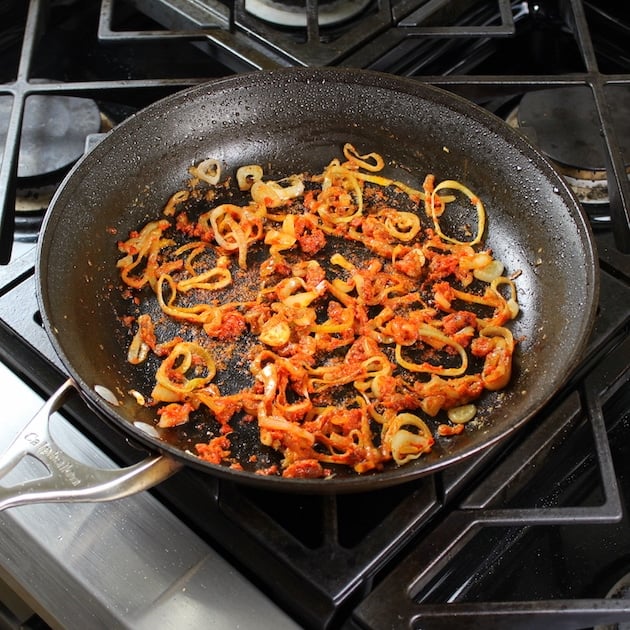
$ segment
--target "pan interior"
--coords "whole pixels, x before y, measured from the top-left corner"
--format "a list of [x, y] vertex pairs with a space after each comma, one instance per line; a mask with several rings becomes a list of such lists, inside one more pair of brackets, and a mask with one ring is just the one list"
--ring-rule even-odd
[[[370, 477], [375, 485], [391, 484], [430, 472], [473, 453], [513, 431], [545, 404], [566, 378], [579, 357], [591, 324], [597, 292], [595, 261], [589, 229], [577, 202], [551, 167], [522, 139], [495, 117], [446, 92], [411, 81], [364, 71], [294, 70], [239, 75], [185, 91], [157, 103], [124, 122], [106, 137], [70, 174], [54, 199], [45, 222], [38, 255], [39, 297], [45, 325], [59, 355], [91, 403], [122, 428], [156, 448], [170, 448], [135, 429], [130, 423], [150, 420], [154, 412], [139, 407], [128, 391], [138, 388], [137, 372], [126, 360], [129, 333], [119, 320], [127, 307], [117, 288], [118, 241], [150, 220], [158, 218], [167, 199], [186, 182], [188, 166], [212, 156], [231, 174], [242, 164], [261, 164], [267, 176], [278, 177], [305, 171], [320, 171], [349, 141], [361, 152], [377, 151], [386, 159], [385, 175], [420, 188], [426, 173], [434, 173], [437, 180], [457, 178], [483, 199], [489, 222], [486, 243], [510, 273], [519, 273], [517, 284], [521, 312], [511, 329], [519, 341], [514, 379], [506, 393], [491, 397], [479, 427], [458, 437], [439, 440], [433, 453], [403, 467], [388, 469]], [[296, 480], [297, 488], [318, 491], [325, 485], [337, 491], [361, 487], [356, 475], [339, 473], [333, 482]], [[121, 405], [113, 407], [93, 391], [98, 384], [113, 392]], [[267, 483], [259, 477], [251, 482]]]

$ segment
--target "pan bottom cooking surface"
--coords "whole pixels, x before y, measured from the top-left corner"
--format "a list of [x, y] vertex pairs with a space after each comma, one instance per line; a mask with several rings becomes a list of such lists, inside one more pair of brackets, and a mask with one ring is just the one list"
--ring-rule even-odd
[[[494, 410], [510, 403], [506, 394], [518, 384], [486, 385], [486, 358], [475, 351], [475, 344], [506, 335], [512, 340], [513, 319], [518, 315], [519, 270], [503, 271], [503, 263], [492, 257], [483, 241], [475, 247], [451, 244], [442, 230], [468, 244], [478, 211], [452, 181], [441, 194], [452, 198], [440, 224], [428, 217], [418, 193], [380, 175], [362, 186], [361, 207], [350, 205], [355, 216], [349, 229], [347, 223], [317, 222], [314, 206], [324, 194], [319, 175], [295, 175], [304, 192], [261, 216], [251, 197], [222, 182], [209, 187], [194, 181], [170, 198], [186, 197], [157, 224], [157, 217], [120, 237], [121, 261], [133, 270], [122, 269], [118, 292], [125, 300], [116, 313], [126, 328], [115, 331], [123, 348], [134, 348], [144, 329], [145, 353], [128, 359], [129, 380], [150, 430], [159, 432], [161, 440], [191, 454], [210, 442], [221, 442], [221, 465], [266, 475], [335, 477], [372, 473], [394, 466], [386, 449], [394, 443], [384, 428], [407, 411], [408, 429], [416, 419], [435, 440], [430, 450], [439, 452], [462, 438], [440, 440], [440, 431], [484, 432]], [[273, 449], [253, 418], [268, 367], [278, 372], [270, 415], [277, 406], [292, 417], [295, 425], [315, 436], [316, 446], [298, 448], [276, 436], [281, 445]], [[164, 389], [167, 349], [178, 339], [196, 350], [198, 360], [212, 363], [194, 374], [219, 399], [208, 402], [194, 391], [186, 401], [202, 401], [189, 407]], [[238, 263], [219, 244], [226, 238], [208, 238], [207, 215], [226, 206], [236, 215], [246, 207], [258, 234]], [[163, 243], [157, 258], [158, 269], [169, 269], [168, 274], [137, 288], [141, 265], [132, 255], [144, 246], [143, 236], [159, 229]], [[373, 154], [323, 169], [345, 177], [376, 176], [352, 167], [381, 157]], [[353, 423], [368, 403], [374, 408], [367, 436], [357, 429], [350, 445], [344, 427]], [[511, 303], [516, 312], [503, 316], [502, 307], [486, 298], [491, 282], [501, 280], [500, 297], [514, 295]], [[451, 345], [441, 346], [429, 335], [442, 335], [449, 325], [463, 332], [459, 354]], [[453, 301], [453, 309], [437, 307], [437, 288], [445, 286], [472, 298]], [[465, 424], [450, 423], [451, 408], [474, 402], [473, 415]], [[475, 251], [484, 264], [501, 267], [490, 278], [467, 265], [475, 263]], [[445, 390], [456, 400], [437, 410], [426, 410]], [[513, 370], [510, 351], [508, 373], [515, 384], [521, 351], [517, 341]], [[275, 243], [289, 229], [296, 234], [294, 247]], [[417, 326], [428, 331], [414, 342], [410, 337]], [[275, 321], [273, 336], [263, 342], [268, 323]], [[213, 312], [213, 316], [199, 322], [200, 308]], [[322, 419], [335, 412], [334, 430]], [[366, 352], [374, 363], [362, 369]], [[309, 380], [310, 394], [303, 394], [304, 378]], [[356, 377], [345, 383], [345, 375], [354, 369]], [[199, 288], [192, 283], [210, 273]], [[156, 428], [150, 423], [152, 415], [160, 418]], [[182, 252], [194, 252], [184, 264]], [[185, 408], [186, 422], [176, 415]], [[401, 234], [399, 243], [389, 233]], [[412, 182], [423, 174], [409, 175]], [[463, 353], [467, 368], [461, 370]], [[390, 227], [398, 221], [404, 228]]]

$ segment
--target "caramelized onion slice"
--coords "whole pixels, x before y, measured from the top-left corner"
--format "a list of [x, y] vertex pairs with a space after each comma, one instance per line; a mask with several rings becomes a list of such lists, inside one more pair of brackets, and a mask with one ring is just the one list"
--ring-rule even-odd
[[250, 190], [254, 183], [261, 180], [263, 176], [263, 169], [259, 165], [254, 164], [243, 166], [237, 169], [236, 176], [238, 188], [242, 191]]
[[450, 421], [456, 424], [465, 424], [474, 418], [477, 412], [477, 406], [471, 403], [469, 404], [463, 405], [449, 409], [447, 414]]
[[[430, 452], [434, 439], [428, 426], [421, 418], [414, 414], [408, 413], [400, 413], [392, 421], [388, 433], [392, 433], [390, 440], [390, 446], [393, 459], [398, 465], [402, 465], [420, 457], [422, 454]], [[416, 431], [411, 431], [402, 427], [414, 427]]]
[[221, 164], [215, 159], [209, 158], [204, 160], [197, 165], [190, 168], [190, 171], [192, 175], [202, 180], [211, 185], [216, 185], [220, 181], [221, 173]]

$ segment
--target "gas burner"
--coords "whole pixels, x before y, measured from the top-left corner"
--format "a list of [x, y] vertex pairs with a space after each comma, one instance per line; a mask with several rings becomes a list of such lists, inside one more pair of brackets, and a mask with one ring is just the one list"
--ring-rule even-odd
[[[95, 102], [90, 99], [55, 95], [34, 95], [27, 98], [25, 104], [18, 165], [18, 180], [27, 180], [48, 177], [66, 169], [71, 165], [83, 154], [86, 135], [100, 131], [102, 122], [101, 115]], [[11, 96], [0, 96], [0, 121], [8, 121], [11, 113], [12, 101]], [[5, 145], [7, 133], [7, 124], [0, 126], [0, 144]]]
[[[630, 574], [626, 574], [620, 578], [609, 591], [606, 596], [607, 599], [630, 599]], [[593, 630], [630, 630], [630, 623], [626, 622], [622, 622], [620, 623], [616, 623], [596, 626]]]
[[[82, 156], [86, 148], [86, 140], [91, 134], [108, 131], [114, 125], [99, 109], [94, 101], [84, 98], [61, 96], [36, 95], [26, 98], [18, 163], [18, 174], [15, 210], [18, 215], [33, 216], [43, 213], [47, 208], [55, 191], [69, 168]], [[11, 110], [11, 97], [0, 96], [0, 121], [8, 121]], [[0, 147], [5, 144], [7, 132], [7, 125], [0, 124]]]
[[[604, 145], [600, 130], [600, 124], [590, 90], [584, 86], [569, 86], [530, 92], [524, 95], [516, 109], [509, 114], [507, 123], [521, 130], [554, 164], [582, 203], [593, 205], [609, 203]], [[617, 89], [609, 94], [615, 97], [612, 110], [617, 140], [624, 155], [630, 156], [630, 89]], [[630, 175], [630, 164], [627, 171]]]
[[[93, 100], [75, 97], [44, 95], [28, 96], [25, 103], [18, 162], [18, 177], [16, 183], [14, 243], [32, 244], [37, 241], [45, 213], [54, 194], [68, 170], [86, 151], [89, 138], [95, 134], [106, 132], [113, 127], [112, 121], [101, 112]], [[11, 112], [12, 98], [7, 96], [0, 96], [0, 147], [6, 143], [8, 122]]]
[[[244, 6], [246, 11], [254, 16], [278, 26], [293, 27], [306, 27], [309, 9], [309, 0], [245, 0]], [[313, 0], [317, 16], [317, 22], [319, 26], [328, 26], [339, 24], [360, 14], [369, 4], [371, 0]]]

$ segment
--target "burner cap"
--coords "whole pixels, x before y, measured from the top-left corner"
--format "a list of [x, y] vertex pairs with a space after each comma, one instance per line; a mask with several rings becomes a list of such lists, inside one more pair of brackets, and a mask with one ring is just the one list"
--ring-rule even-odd
[[[627, 599], [630, 595], [630, 574], [623, 575], [609, 591], [606, 596], [607, 599]], [[593, 630], [630, 630], [630, 622], [620, 622], [611, 624], [595, 626]]]
[[[605, 171], [605, 161], [604, 145], [600, 132], [600, 126], [590, 89], [585, 86], [573, 86], [528, 92], [522, 99], [519, 105], [517, 114], [519, 127], [532, 129], [536, 144], [549, 158], [563, 165], [582, 170]], [[614, 104], [611, 108], [616, 134], [616, 139], [625, 155], [630, 156], [630, 89], [615, 89], [607, 92]]]
[[[18, 165], [18, 178], [40, 177], [54, 173], [71, 165], [83, 154], [86, 136], [99, 131], [101, 126], [101, 118], [99, 110], [95, 102], [89, 99], [75, 97], [51, 95], [33, 95], [26, 98]], [[0, 96], [0, 146], [5, 146], [9, 119], [11, 114], [12, 96]]]
[[[245, 0], [245, 10], [256, 17], [279, 26], [294, 27], [307, 27], [307, 17], [306, 0]], [[369, 4], [371, 0], [319, 0], [317, 4], [318, 8], [318, 26], [325, 26], [337, 24], [356, 16], [364, 10]]]

